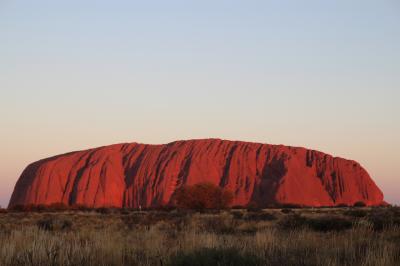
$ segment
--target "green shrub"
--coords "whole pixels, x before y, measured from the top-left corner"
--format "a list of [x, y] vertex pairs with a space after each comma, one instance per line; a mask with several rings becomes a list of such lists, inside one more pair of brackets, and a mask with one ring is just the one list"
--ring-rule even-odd
[[180, 252], [174, 256], [170, 258], [169, 265], [174, 266], [185, 266], [189, 265], [194, 266], [220, 266], [224, 265], [235, 266], [250, 266], [263, 265], [261, 261], [258, 257], [248, 254], [243, 254], [238, 250], [232, 248], [228, 249], [220, 248], [204, 248], [190, 253], [186, 253]]

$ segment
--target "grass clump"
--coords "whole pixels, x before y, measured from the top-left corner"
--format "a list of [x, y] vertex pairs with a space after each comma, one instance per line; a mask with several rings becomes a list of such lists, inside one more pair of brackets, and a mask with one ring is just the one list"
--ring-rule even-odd
[[45, 231], [63, 231], [70, 230], [72, 226], [72, 222], [70, 220], [62, 219], [57, 219], [50, 217], [51, 218], [47, 218], [41, 219], [37, 221], [37, 225], [38, 229]]
[[218, 266], [222, 265], [239, 266], [245, 266], [243, 265], [252, 266], [263, 265], [261, 260], [256, 256], [248, 254], [247, 253], [243, 254], [239, 250], [232, 248], [201, 248], [201, 249], [186, 253], [180, 252], [176, 255], [171, 258], [168, 265], [173, 266], [185, 266], [189, 265], [194, 266]]
[[249, 213], [246, 215], [246, 219], [252, 221], [272, 221], [277, 220], [277, 218], [274, 214], [267, 212], [263, 212], [259, 213]]
[[346, 211], [345, 210], [344, 215], [353, 217], [362, 218], [367, 216], [368, 214], [369, 213], [365, 210], [359, 209], [351, 209]]
[[289, 230], [310, 229], [314, 231], [324, 232], [337, 231], [342, 231], [351, 229], [353, 224], [350, 220], [341, 217], [333, 216], [327, 216], [312, 218], [305, 217], [301, 215], [297, 214], [293, 214], [285, 217], [279, 222], [280, 229]]

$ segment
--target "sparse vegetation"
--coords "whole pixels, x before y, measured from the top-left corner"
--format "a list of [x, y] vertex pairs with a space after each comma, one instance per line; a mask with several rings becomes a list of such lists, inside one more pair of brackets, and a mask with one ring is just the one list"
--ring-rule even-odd
[[72, 223], [70, 220], [64, 219], [58, 219], [51, 217], [46, 217], [46, 218], [39, 220], [37, 223], [38, 228], [45, 231], [52, 231], [56, 230], [60, 231], [67, 230], [71, 229], [72, 225]]
[[201, 248], [201, 249], [186, 253], [184, 252], [180, 252], [171, 258], [168, 265], [175, 266], [185, 266], [189, 265], [194, 266], [219, 265], [242, 266], [253, 266], [262, 265], [262, 260], [256, 256], [251, 254], [245, 253], [241, 253], [240, 250], [233, 248], [227, 248], [220, 247], [216, 248]]
[[295, 209], [286, 214], [279, 209], [258, 210], [254, 212], [241, 209], [218, 211], [197, 212], [181, 210], [159, 211], [139, 211], [127, 209], [68, 210], [56, 211], [52, 210], [21, 212], [12, 211], [0, 213], [0, 266], [41, 265], [179, 265], [400, 265], [400, 209], [393, 207], [385, 208], [362, 208], [351, 210], [357, 214], [347, 212], [349, 208]]
[[273, 221], [277, 219], [277, 217], [273, 214], [269, 212], [268, 212], [260, 211], [262, 212], [253, 213], [251, 212], [247, 214], [245, 218], [249, 221]]
[[348, 216], [363, 218], [361, 217], [366, 217], [368, 214], [369, 213], [365, 210], [359, 209], [350, 209], [352, 210], [348, 210], [343, 213]]

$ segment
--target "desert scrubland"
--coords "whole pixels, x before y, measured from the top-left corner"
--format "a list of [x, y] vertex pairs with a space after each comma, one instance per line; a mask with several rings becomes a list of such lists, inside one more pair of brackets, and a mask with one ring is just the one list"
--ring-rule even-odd
[[142, 211], [126, 209], [68, 210], [53, 210], [45, 209], [30, 211], [2, 210], [0, 214], [0, 265], [63, 265], [230, 265], [400, 265], [400, 209], [395, 207], [359, 208], [259, 209], [255, 208], [197, 212], [176, 210], [152, 210]]

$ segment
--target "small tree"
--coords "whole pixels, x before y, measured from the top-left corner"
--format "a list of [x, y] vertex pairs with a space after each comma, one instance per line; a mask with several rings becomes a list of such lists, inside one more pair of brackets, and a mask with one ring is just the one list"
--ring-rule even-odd
[[177, 207], [183, 209], [194, 209], [198, 210], [207, 209], [221, 209], [229, 207], [233, 199], [233, 195], [232, 192], [223, 189], [211, 183], [199, 183], [192, 186], [184, 186], [177, 190], [174, 196], [174, 202]]

